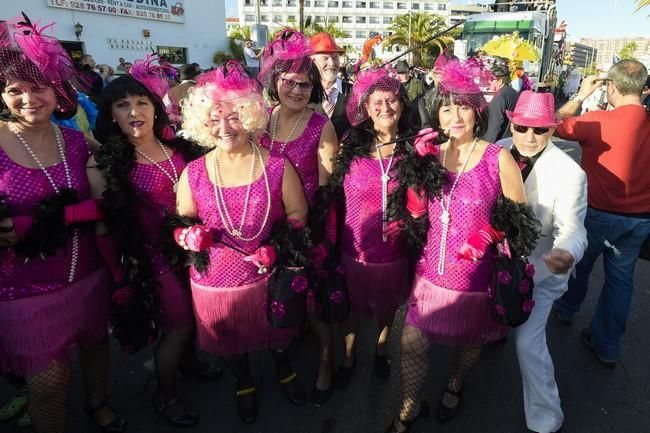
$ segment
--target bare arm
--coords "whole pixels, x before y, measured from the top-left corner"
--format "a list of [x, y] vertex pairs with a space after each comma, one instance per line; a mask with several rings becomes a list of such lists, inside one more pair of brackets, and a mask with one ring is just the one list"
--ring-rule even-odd
[[318, 152], [319, 168], [319, 186], [325, 185], [333, 171], [335, 159], [338, 148], [338, 142], [336, 132], [331, 121], [328, 120], [325, 124], [321, 133]]
[[190, 188], [188, 176], [188, 168], [186, 167], [181, 174], [178, 185], [176, 200], [176, 212], [182, 216], [195, 217], [199, 213]]
[[295, 219], [305, 224], [307, 220], [308, 206], [300, 179], [296, 171], [287, 159], [285, 159], [285, 163], [282, 187], [282, 199], [287, 219]]
[[509, 151], [505, 149], [501, 149], [499, 156], [499, 173], [503, 195], [508, 198], [518, 203], [527, 203], [526, 195], [520, 170]]
[[603, 84], [604, 80], [595, 75], [592, 75], [584, 78], [576, 97], [566, 103], [556, 111], [556, 117], [563, 119], [570, 117], [575, 116], [585, 100], [599, 87]]

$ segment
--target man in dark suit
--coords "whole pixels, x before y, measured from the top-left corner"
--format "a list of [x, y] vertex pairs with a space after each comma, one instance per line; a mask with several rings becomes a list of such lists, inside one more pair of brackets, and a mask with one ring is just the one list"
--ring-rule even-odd
[[322, 32], [311, 37], [310, 42], [311, 46], [314, 51], [313, 59], [320, 72], [322, 86], [325, 91], [326, 97], [322, 104], [314, 107], [316, 111], [329, 117], [335, 128], [339, 142], [351, 127], [345, 109], [348, 97], [348, 88], [343, 86], [342, 80], [338, 76], [340, 65], [340, 54], [345, 51], [338, 46], [332, 36], [328, 33]]
[[511, 137], [511, 133], [509, 127], [510, 123], [505, 111], [513, 111], [519, 96], [518, 92], [510, 86], [510, 71], [508, 66], [507, 59], [497, 59], [490, 70], [494, 76], [493, 85], [497, 90], [488, 107], [488, 127], [487, 131], [482, 138], [490, 143], [494, 143], [503, 138]]

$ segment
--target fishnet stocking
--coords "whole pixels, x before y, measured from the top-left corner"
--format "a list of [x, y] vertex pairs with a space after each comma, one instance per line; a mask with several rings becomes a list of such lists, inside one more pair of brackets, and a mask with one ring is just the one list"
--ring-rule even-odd
[[[448, 381], [448, 388], [456, 392], [460, 391], [462, 389], [466, 375], [476, 363], [480, 356], [481, 346], [464, 346], [456, 348], [454, 363], [452, 373]], [[451, 407], [455, 407], [459, 402], [459, 398], [447, 392], [443, 394], [442, 402], [444, 406]]]
[[345, 356], [343, 363], [344, 367], [353, 367], [355, 356], [355, 348], [360, 326], [360, 318], [354, 313], [350, 315], [350, 316], [347, 322], [343, 325], [342, 330], [344, 334]]
[[376, 350], [376, 354], [381, 355], [387, 355], [387, 350], [388, 342], [394, 318], [394, 314], [388, 318], [378, 319], [378, 333]]
[[429, 346], [429, 342], [419, 329], [409, 325], [405, 325], [402, 333], [401, 342], [401, 373], [403, 388], [403, 400], [401, 409], [399, 414], [400, 420], [409, 421], [418, 415], [420, 408], [422, 388], [427, 377], [429, 365], [427, 353]]
[[67, 421], [71, 376], [71, 366], [67, 363], [53, 362], [48, 369], [40, 373], [26, 378], [29, 396], [28, 403], [28, 412], [35, 431], [39, 433], [65, 433]]
[[101, 342], [80, 351], [79, 358], [85, 389], [86, 408], [99, 426], [107, 425], [115, 419], [116, 415], [112, 409], [107, 405], [107, 387], [108, 373], [110, 358], [110, 348], [108, 338], [104, 338]]

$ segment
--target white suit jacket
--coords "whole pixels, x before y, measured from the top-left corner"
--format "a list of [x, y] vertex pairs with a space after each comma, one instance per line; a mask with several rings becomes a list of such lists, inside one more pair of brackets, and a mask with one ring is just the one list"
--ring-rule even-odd
[[[554, 248], [561, 248], [571, 253], [576, 263], [580, 261], [587, 246], [587, 238], [584, 223], [587, 206], [587, 178], [580, 166], [564, 152], [550, 142], [539, 157], [524, 184], [528, 202], [542, 226], [541, 236], [529, 259], [536, 269], [534, 280], [536, 290], [544, 288], [552, 291], [563, 292], [566, 288], [570, 273], [556, 275], [551, 273], [543, 259], [543, 255], [547, 254]], [[513, 145], [510, 138], [509, 143], [503, 140], [501, 144], [508, 149]]]

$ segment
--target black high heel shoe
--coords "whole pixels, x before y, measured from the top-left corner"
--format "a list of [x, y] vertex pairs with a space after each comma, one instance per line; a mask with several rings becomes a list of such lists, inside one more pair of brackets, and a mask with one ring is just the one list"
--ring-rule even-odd
[[356, 366], [356, 358], [355, 356], [353, 363], [350, 367], [347, 367], [342, 364], [339, 367], [333, 379], [333, 386], [338, 390], [344, 390], [348, 385], [351, 379]]
[[[406, 421], [399, 419], [394, 420], [387, 428], [384, 433], [408, 433], [412, 427], [418, 420], [428, 418], [430, 415], [430, 410], [428, 404], [425, 400], [422, 400], [420, 404], [420, 409], [417, 415], [413, 419]], [[398, 430], [394, 424], [398, 423], [405, 428], [402, 430]]]
[[112, 412], [112, 409], [105, 400], [99, 404], [93, 407], [86, 407], [85, 410], [86, 413], [93, 418], [93, 420], [99, 429], [104, 433], [120, 433], [126, 430], [126, 422], [125, 418], [115, 413], [113, 420], [106, 424], [100, 425], [96, 420], [95, 415], [100, 411], [106, 409], [110, 409]]
[[190, 365], [190, 363], [183, 363], [179, 366], [179, 370], [183, 375], [187, 376], [191, 375], [198, 379], [199, 381], [204, 382], [208, 382], [216, 380], [220, 378], [222, 374], [222, 369], [216, 364], [200, 361], [194, 365]]
[[331, 383], [327, 389], [319, 389], [315, 384], [312, 390], [311, 399], [313, 406], [317, 407], [321, 407], [324, 403], [328, 401], [331, 395], [333, 388]]
[[[186, 405], [176, 398], [171, 399], [167, 401], [162, 401], [155, 395], [153, 396], [152, 403], [154, 410], [164, 417], [169, 423], [177, 427], [186, 427], [194, 425], [198, 420], [198, 414], [195, 412], [190, 410]], [[183, 410], [181, 414], [173, 417], [170, 413], [170, 408], [177, 404], [183, 405]]]
[[375, 354], [373, 371], [375, 376], [379, 378], [388, 379], [390, 376], [391, 371], [390, 362], [388, 355], [383, 355]]
[[[437, 411], [437, 415], [438, 419], [442, 422], [446, 422], [452, 420], [456, 416], [462, 401], [461, 397], [462, 397], [464, 383], [458, 391], [454, 391], [447, 386], [441, 398]], [[456, 405], [452, 407], [446, 406], [444, 403], [444, 394], [449, 394], [457, 398], [458, 401]]]
[[284, 378], [279, 380], [280, 384], [281, 384], [285, 394], [291, 403], [297, 406], [305, 405], [306, 401], [306, 396], [305, 392], [297, 379], [297, 375], [295, 372]]

